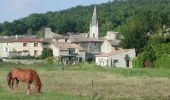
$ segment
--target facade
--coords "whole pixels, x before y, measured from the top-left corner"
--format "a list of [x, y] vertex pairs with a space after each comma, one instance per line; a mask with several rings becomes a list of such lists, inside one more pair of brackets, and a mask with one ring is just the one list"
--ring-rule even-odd
[[136, 57], [135, 49], [126, 49], [111, 47], [113, 46], [109, 43], [110, 42], [106, 40], [102, 45], [101, 48], [101, 53], [98, 55], [96, 55], [96, 59], [95, 60], [96, 64], [100, 66], [113, 67], [121, 67], [125, 68], [127, 67], [132, 68], [132, 60], [135, 56]]
[[81, 62], [84, 62], [85, 60], [85, 50], [79, 46], [78, 45], [66, 42], [53, 42], [50, 46], [50, 47], [53, 51], [53, 56], [57, 58], [60, 58], [60, 62], [62, 62], [64, 64], [73, 64]]
[[40, 56], [43, 49], [42, 46], [42, 40], [38, 38], [30, 38], [24, 37], [26, 38], [16, 38], [13, 42], [13, 47], [14, 51], [19, 52], [23, 55], [25, 56], [28, 55], [37, 57]]

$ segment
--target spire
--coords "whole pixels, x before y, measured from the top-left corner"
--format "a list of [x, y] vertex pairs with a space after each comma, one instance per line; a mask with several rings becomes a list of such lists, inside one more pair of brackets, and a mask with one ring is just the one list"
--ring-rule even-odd
[[98, 30], [99, 30], [98, 26], [97, 15], [96, 11], [96, 7], [95, 5], [94, 10], [91, 23], [90, 22], [89, 33], [89, 37], [96, 38], [98, 38], [99, 33]]
[[97, 24], [97, 18], [96, 9], [96, 5], [94, 8], [92, 20], [91, 25], [94, 26], [92, 25], [96, 26]]

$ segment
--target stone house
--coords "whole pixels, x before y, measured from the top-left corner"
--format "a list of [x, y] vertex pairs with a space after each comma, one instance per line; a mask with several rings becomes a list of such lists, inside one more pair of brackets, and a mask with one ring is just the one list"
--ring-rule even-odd
[[42, 46], [42, 39], [38, 38], [29, 37], [26, 37], [22, 38], [16, 38], [13, 42], [14, 46], [14, 50], [17, 52], [21, 52], [23, 54], [21, 55], [25, 55], [36, 56], [34, 57], [40, 56], [43, 49]]
[[[102, 45], [101, 48], [101, 53], [98, 55], [96, 55], [96, 59], [95, 60], [96, 64], [100, 66], [113, 67], [121, 67], [125, 68], [127, 67], [132, 68], [132, 60], [135, 56], [136, 57], [135, 49], [125, 49], [113, 47], [112, 46], [109, 41], [106, 40]], [[127, 56], [128, 58], [128, 59], [126, 58]]]
[[1, 37], [0, 40], [0, 58], [8, 57], [17, 56], [24, 56], [28, 55], [38, 57], [36, 56], [40, 56], [43, 48], [42, 47], [42, 39], [41, 39], [34, 37], [27, 37], [11, 36], [4, 36], [6, 37]]
[[57, 58], [59, 58], [60, 62], [62, 62], [64, 64], [73, 64], [81, 62], [84, 62], [85, 60], [85, 50], [79, 46], [75, 44], [66, 42], [53, 42], [50, 46], [50, 47], [53, 51], [53, 56]]

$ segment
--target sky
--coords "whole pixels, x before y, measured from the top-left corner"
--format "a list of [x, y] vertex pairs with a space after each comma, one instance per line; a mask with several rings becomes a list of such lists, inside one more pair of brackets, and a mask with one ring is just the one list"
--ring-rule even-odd
[[94, 4], [99, 4], [108, 2], [110, 0], [0, 0], [0, 23], [3, 23], [5, 21], [12, 22], [14, 20], [28, 16], [33, 13], [44, 13], [48, 11], [58, 11], [66, 9], [73, 7], [75, 7], [79, 5], [85, 5], [83, 6]]

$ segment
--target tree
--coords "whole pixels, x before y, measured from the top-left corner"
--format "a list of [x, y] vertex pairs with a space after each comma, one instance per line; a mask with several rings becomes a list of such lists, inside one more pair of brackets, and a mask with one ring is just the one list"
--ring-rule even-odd
[[125, 55], [124, 60], [125, 58], [126, 64], [126, 66], [129, 67], [129, 63], [130, 59], [129, 55]]
[[46, 58], [54, 56], [53, 55], [53, 50], [49, 48], [44, 48], [46, 49], [43, 49], [41, 56], [42, 59], [46, 59]]
[[[114, 30], [119, 26], [126, 25], [128, 20], [133, 17], [135, 16], [139, 16], [139, 20], [145, 26], [141, 26], [145, 32], [148, 28], [149, 26], [149, 31], [153, 31], [154, 32], [160, 27], [163, 25], [170, 26], [170, 13], [169, 15], [170, 7], [170, 0], [114, 0], [111, 2], [105, 3], [97, 5], [97, 10], [99, 26], [100, 26], [99, 30], [102, 35], [102, 36], [106, 35], [106, 31], [110, 30]], [[1, 29], [1, 33], [0, 34], [12, 35], [19, 34], [27, 34], [32, 28], [32, 33], [36, 35], [38, 30], [39, 32], [42, 28], [46, 27], [50, 27], [55, 31], [53, 32], [58, 32], [61, 34], [65, 34], [68, 32], [88, 32], [89, 30], [89, 26], [91, 19], [93, 11], [94, 5], [89, 5], [91, 6], [79, 6], [75, 7], [65, 10], [52, 12], [52, 11], [48, 12], [44, 14], [32, 14], [28, 17], [22, 18], [10, 23], [9, 22], [5, 22], [0, 25]], [[139, 31], [141, 30], [136, 29]], [[142, 20], [145, 19], [147, 20]]]
[[145, 22], [146, 19], [141, 18], [144, 16], [134, 16], [130, 18], [126, 23], [126, 24], [123, 25], [118, 28], [118, 29], [122, 34], [124, 38], [123, 38], [121, 42], [121, 46], [125, 48], [135, 48], [137, 53], [143, 52], [142, 51], [142, 49], [146, 44], [148, 40], [147, 34], [146, 34], [149, 29], [150, 28], [146, 28], [144, 27], [148, 26]]

